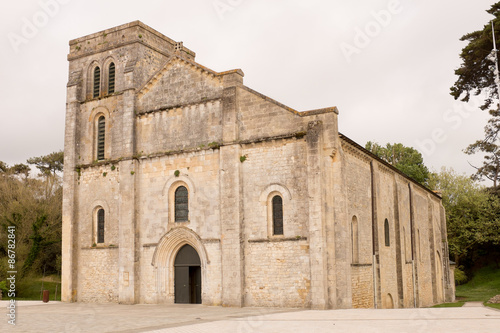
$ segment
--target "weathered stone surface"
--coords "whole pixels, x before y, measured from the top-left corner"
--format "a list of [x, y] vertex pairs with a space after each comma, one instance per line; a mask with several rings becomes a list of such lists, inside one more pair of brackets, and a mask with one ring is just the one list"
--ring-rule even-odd
[[[243, 85], [243, 71], [235, 70], [219, 73], [195, 63], [195, 53], [138, 21], [70, 41], [68, 92], [67, 96], [63, 214], [63, 300], [87, 302], [154, 303], [173, 303], [175, 299], [175, 261], [177, 253], [184, 244], [193, 247], [201, 259], [201, 302], [206, 305], [335, 308], [378, 308], [427, 306], [454, 298], [453, 277], [449, 269], [444, 213], [440, 198], [381, 161], [338, 132], [337, 108], [299, 112], [281, 104]], [[176, 191], [181, 185], [188, 190], [188, 220], [175, 221]], [[283, 234], [274, 235], [272, 198], [277, 195], [282, 198]], [[104, 242], [98, 242], [97, 234], [100, 227], [97, 211], [104, 209]], [[114, 92], [109, 93], [109, 66], [113, 62], [116, 68]], [[104, 139], [98, 137], [98, 120], [102, 116], [105, 120]], [[101, 69], [100, 81], [95, 83], [93, 75], [96, 65]], [[104, 159], [98, 160], [98, 149], [104, 149]]]
[[493, 297], [490, 300], [489, 299], [487, 303], [498, 304], [500, 304], [500, 295], [497, 295]]

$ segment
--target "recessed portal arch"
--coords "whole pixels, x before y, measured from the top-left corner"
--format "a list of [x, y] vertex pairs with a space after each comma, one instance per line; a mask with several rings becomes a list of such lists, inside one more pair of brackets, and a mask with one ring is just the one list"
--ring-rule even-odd
[[[176, 301], [175, 278], [175, 269], [177, 258], [184, 246], [189, 245], [196, 253], [199, 259], [199, 273], [195, 272], [196, 268], [192, 274], [200, 274], [200, 281], [206, 281], [206, 268], [210, 263], [206, 250], [200, 238], [195, 232], [188, 228], [184, 227], [178, 227], [172, 229], [168, 232], [160, 239], [153, 255], [151, 264], [155, 267], [156, 293], [159, 303], [173, 303]], [[201, 289], [201, 300], [203, 300], [203, 295], [204, 291]]]

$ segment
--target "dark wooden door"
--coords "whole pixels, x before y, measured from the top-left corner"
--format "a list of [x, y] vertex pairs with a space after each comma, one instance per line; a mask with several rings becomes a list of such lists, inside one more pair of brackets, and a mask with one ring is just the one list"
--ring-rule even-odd
[[190, 266], [189, 268], [189, 272], [190, 294], [190, 303], [197, 304], [201, 304], [201, 267], [199, 266]]
[[174, 287], [175, 291], [175, 303], [184, 303], [201, 304], [201, 286], [202, 282], [201, 275], [201, 266], [199, 257], [195, 249], [188, 245], [186, 245], [181, 248], [177, 254], [174, 265], [175, 267]]
[[175, 267], [175, 303], [190, 303], [190, 299], [189, 270], [189, 266], [179, 267]]

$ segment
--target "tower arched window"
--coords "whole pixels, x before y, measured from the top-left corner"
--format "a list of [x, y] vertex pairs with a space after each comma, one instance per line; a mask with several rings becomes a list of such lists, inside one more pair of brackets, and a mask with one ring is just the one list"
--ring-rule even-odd
[[115, 65], [112, 61], [109, 66], [108, 73], [108, 94], [111, 94], [115, 92]]
[[100, 84], [101, 72], [99, 66], [95, 67], [93, 75], [93, 98], [99, 97], [100, 91]]
[[100, 208], [97, 212], [97, 243], [104, 243], [104, 236], [105, 218], [105, 213], [104, 209]]
[[276, 235], [283, 235], [283, 201], [281, 196], [277, 195], [275, 195], [272, 199], [272, 204], [273, 234]]
[[97, 129], [97, 150], [96, 148], [97, 154], [97, 160], [104, 160], [105, 158], [105, 133], [106, 121], [104, 116], [100, 116], [98, 120]]
[[186, 187], [184, 186], [179, 186], [175, 191], [175, 197], [174, 201], [175, 205], [175, 222], [185, 222], [189, 220], [188, 197], [188, 191]]

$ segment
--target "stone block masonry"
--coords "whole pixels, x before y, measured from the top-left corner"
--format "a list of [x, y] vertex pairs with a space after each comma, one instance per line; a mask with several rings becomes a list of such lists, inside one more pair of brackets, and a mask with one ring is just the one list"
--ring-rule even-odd
[[336, 107], [299, 112], [245, 86], [240, 68], [219, 73], [197, 63], [193, 51], [140, 22], [136, 21], [70, 41], [66, 113], [64, 184], [63, 191], [62, 299], [68, 302], [148, 304], [195, 303], [236, 307], [247, 306], [314, 308], [389, 308], [425, 306], [454, 298], [452, 271], [448, 268], [445, 213], [438, 196], [418, 184], [338, 132], [338, 111]]

